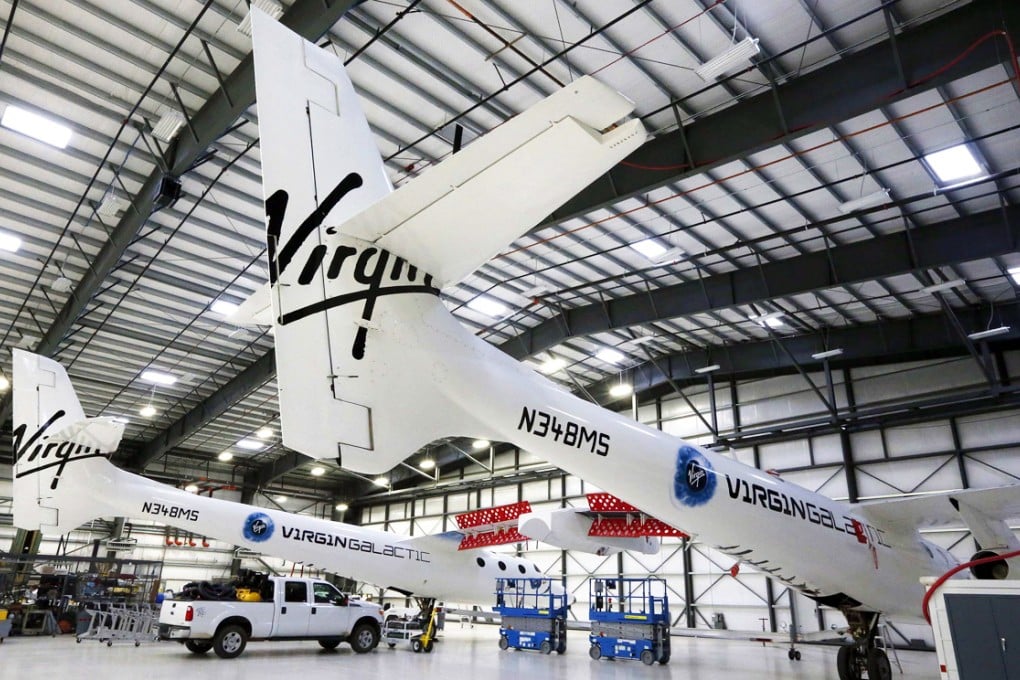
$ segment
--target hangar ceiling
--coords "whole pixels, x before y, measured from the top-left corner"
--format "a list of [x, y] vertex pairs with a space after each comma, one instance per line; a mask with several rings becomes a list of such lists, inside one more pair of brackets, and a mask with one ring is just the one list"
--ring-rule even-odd
[[[282, 22], [346, 59], [394, 185], [406, 183], [452, 153], [457, 136], [467, 143], [582, 74], [594, 74], [632, 99], [651, 136], [649, 143], [461, 283], [442, 292], [448, 307], [479, 336], [540, 370], [559, 360], [550, 377], [605, 404], [608, 386], [627, 376], [640, 390], [673, 389], [706, 377], [696, 369], [719, 364], [714, 379], [819, 369], [816, 353], [841, 348], [832, 365], [849, 366], [950, 354], [971, 354], [988, 376], [985, 407], [1016, 402], [994, 356], [1020, 340], [1018, 213], [1020, 194], [1020, 89], [1014, 45], [1020, 35], [1020, 6], [1006, 0], [955, 2], [939, 0], [614, 0], [605, 2], [438, 0], [282, 1]], [[220, 305], [241, 302], [266, 282], [257, 123], [248, 36], [238, 30], [249, 10], [245, 0], [0, 0], [0, 106], [46, 115], [71, 129], [70, 142], [60, 150], [0, 126], [0, 247], [8, 235], [22, 241], [16, 252], [0, 250], [5, 277], [0, 303], [1, 343], [50, 354], [69, 368], [87, 412], [128, 418], [123, 463], [155, 476], [211, 478], [265, 486], [276, 480], [327, 495], [353, 479], [327, 462], [322, 477], [311, 477], [309, 461], [279, 445], [271, 335], [266, 328], [238, 328]], [[956, 179], [940, 180], [926, 155], [961, 145], [972, 152], [976, 168]], [[719, 78], [702, 79], [696, 71], [703, 63], [752, 37], [761, 50]], [[159, 123], [177, 114], [183, 122], [173, 141], [160, 140]], [[142, 377], [151, 368], [177, 377], [173, 385], [155, 385]], [[477, 310], [478, 299], [497, 300], [505, 309], [494, 317]], [[181, 179], [182, 195], [169, 205], [166, 177]], [[1009, 326], [1009, 332], [971, 340], [972, 333]], [[10, 422], [10, 394], [0, 404], [3, 421]], [[632, 247], [658, 244], [658, 257]], [[4, 352], [0, 366], [10, 376], [10, 353]], [[462, 456], [454, 441], [444, 461]]]

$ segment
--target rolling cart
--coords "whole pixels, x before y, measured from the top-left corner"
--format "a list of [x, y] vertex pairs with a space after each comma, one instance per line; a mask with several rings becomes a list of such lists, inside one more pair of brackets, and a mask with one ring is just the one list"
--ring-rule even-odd
[[611, 658], [639, 659], [647, 665], [668, 663], [670, 656], [670, 620], [665, 580], [657, 578], [625, 579], [591, 578], [590, 583], [590, 604], [589, 617], [591, 624], [589, 656], [593, 659]]
[[566, 651], [566, 623], [567, 603], [565, 594], [555, 594], [552, 589], [554, 579], [544, 578], [498, 578], [496, 585], [496, 610], [501, 616], [499, 648], [503, 650], [512, 647], [516, 649], [533, 649], [549, 655], [554, 649], [560, 655]]

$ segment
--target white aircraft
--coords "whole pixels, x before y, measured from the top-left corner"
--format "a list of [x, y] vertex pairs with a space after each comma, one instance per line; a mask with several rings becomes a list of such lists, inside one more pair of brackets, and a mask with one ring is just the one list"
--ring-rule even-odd
[[[411, 537], [193, 494], [116, 468], [106, 457], [118, 447], [125, 426], [109, 418], [86, 418], [63, 366], [50, 359], [14, 348], [13, 516], [16, 527], [52, 534], [67, 533], [93, 518], [112, 516], [159, 522], [268, 554], [428, 600], [442, 600], [489, 605], [493, 602], [496, 577], [542, 578], [544, 574], [530, 559], [484, 550], [465, 550], [467, 540], [472, 547], [506, 543], [501, 537], [507, 527], [475, 524], [475, 531], [451, 531], [436, 535]], [[540, 518], [553, 535], [541, 537], [548, 542], [563, 541], [567, 547], [608, 554], [627, 549], [655, 552], [658, 541], [647, 537], [588, 539], [589, 523], [577, 528], [565, 515], [575, 515], [571, 509], [560, 511], [522, 514], [521, 522]], [[465, 518], [484, 516], [490, 511], [482, 510], [464, 514]], [[529, 536], [511, 532], [516, 542], [528, 540]], [[554, 583], [553, 592], [563, 592], [562, 587]]]
[[[949, 553], [917, 533], [923, 523], [963, 521], [989, 556], [1020, 547], [1003, 519], [1020, 516], [1018, 487], [964, 491], [884, 502], [851, 504], [838, 502], [575, 397], [468, 332], [443, 305], [438, 292], [475, 270], [642, 143], [646, 135], [638, 120], [624, 121], [634, 105], [590, 77], [582, 77], [393, 192], [341, 62], [256, 12], [254, 20], [256, 79], [268, 232], [271, 299], [284, 444], [315, 458], [337, 458], [343, 466], [365, 473], [382, 473], [434, 439], [455, 435], [510, 442], [607, 491], [846, 615], [855, 642], [840, 649], [837, 660], [840, 678], [889, 678], [890, 662], [873, 641], [880, 615], [919, 621], [923, 590], [918, 577], [940, 574], [958, 563]], [[1004, 561], [975, 575], [1001, 577], [1008, 569]], [[248, 312], [267, 307], [266, 297], [246, 302]]]

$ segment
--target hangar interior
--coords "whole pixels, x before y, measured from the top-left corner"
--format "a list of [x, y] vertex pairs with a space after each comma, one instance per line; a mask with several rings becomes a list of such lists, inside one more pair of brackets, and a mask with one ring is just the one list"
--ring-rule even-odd
[[[579, 75], [592, 74], [633, 100], [651, 137], [643, 147], [459, 284], [441, 291], [444, 303], [471, 332], [585, 398], [838, 499], [854, 501], [1015, 483], [1020, 475], [1018, 176], [1020, 169], [1020, 83], [1014, 46], [1020, 30], [1020, 7], [1005, 0], [774, 0], [561, 2], [258, 0], [297, 32], [345, 59], [392, 182], [399, 187]], [[577, 506], [594, 487], [509, 444], [457, 438], [432, 443], [380, 478], [365, 477], [287, 449], [280, 441], [272, 336], [267, 326], [238, 326], [230, 313], [267, 282], [257, 123], [245, 0], [0, 0], [0, 116], [19, 111], [45, 116], [68, 131], [59, 149], [0, 124], [0, 256], [6, 276], [0, 300], [0, 421], [0, 549], [44, 555], [117, 553], [120, 559], [161, 561], [162, 588], [228, 575], [239, 566], [300, 574], [302, 566], [149, 523], [102, 518], [64, 536], [29, 536], [11, 524], [11, 346], [54, 357], [68, 369], [87, 413], [127, 420], [117, 465], [198, 493], [415, 535], [447, 531], [458, 512], [527, 500], [536, 508]], [[829, 629], [840, 616], [750, 568], [731, 576], [734, 561], [695, 539], [665, 539], [661, 554], [600, 557], [543, 545], [517, 545], [584, 601], [589, 575], [659, 575], [668, 579], [675, 626], [804, 632]], [[965, 560], [976, 551], [969, 533], [956, 526], [932, 529], [925, 535]], [[893, 643], [930, 646], [931, 630], [891, 623]], [[717, 56], [748, 43], [754, 50], [715, 75], [703, 68]], [[356, 583], [366, 594], [404, 603], [400, 596]]]

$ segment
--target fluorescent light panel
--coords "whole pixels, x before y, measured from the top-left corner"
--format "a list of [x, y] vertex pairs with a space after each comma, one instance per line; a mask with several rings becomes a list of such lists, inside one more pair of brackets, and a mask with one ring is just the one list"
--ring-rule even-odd
[[554, 358], [546, 361], [540, 365], [539, 370], [544, 374], [551, 374], [556, 372], [565, 367], [566, 363], [564, 360], [558, 358]]
[[722, 367], [718, 364], [714, 364], [703, 367], [694, 370], [695, 373], [699, 374], [703, 374], [712, 372], [720, 369]]
[[748, 316], [748, 320], [756, 323], [761, 326], [767, 326], [771, 328], [776, 328], [785, 325], [781, 318], [784, 314], [783, 312], [775, 311], [758, 316]]
[[348, 510], [349, 508], [348, 504], [344, 503], [340, 503], [335, 506], [335, 509], [340, 512], [344, 512]]
[[326, 471], [324, 467], [317, 466], [310, 469], [310, 475], [318, 477], [324, 475]]
[[263, 449], [265, 446], [262, 442], [250, 439], [242, 439], [235, 443], [237, 447], [245, 450], [256, 451]]
[[423, 470], [430, 470], [435, 468], [436, 463], [433, 459], [429, 458], [423, 458], [419, 463], [419, 468]]
[[7, 128], [26, 135], [60, 149], [65, 148], [70, 140], [72, 132], [69, 128], [45, 117], [31, 112], [14, 105], [8, 105], [0, 121], [0, 125]]
[[381, 476], [374, 479], [373, 482], [374, 485], [385, 488], [389, 486], [389, 482], [388, 478], [384, 476]]
[[669, 250], [655, 239], [645, 239], [628, 245], [628, 246], [653, 262], [659, 257], [663, 256]]
[[217, 300], [213, 301], [210, 308], [213, 312], [221, 314], [225, 316], [231, 316], [237, 311], [238, 305], [218, 298]]
[[965, 279], [955, 279], [923, 287], [920, 291], [931, 294], [967, 285]]
[[1015, 268], [1010, 268], [1006, 271], [1012, 279], [1016, 286], [1020, 286], [1020, 267], [1013, 267]]
[[115, 217], [128, 206], [127, 200], [111, 193], [106, 196], [95, 211], [101, 216], [111, 218]]
[[732, 45], [726, 50], [694, 70], [695, 74], [705, 81], [713, 80], [725, 73], [740, 67], [744, 67], [749, 60], [760, 53], [759, 40], [748, 36], [743, 40]]
[[141, 379], [144, 381], [155, 384], [167, 386], [175, 384], [177, 380], [175, 376], [156, 370], [148, 369], [142, 372]]
[[[272, 0], [252, 0], [251, 6], [257, 8], [270, 15], [271, 18], [277, 19], [283, 14], [283, 9], [279, 2]], [[238, 32], [248, 36], [252, 36], [251, 17], [251, 12], [249, 12], [237, 27]]]
[[228, 451], [224, 451], [219, 453], [217, 457], [219, 461], [225, 462], [230, 462], [233, 458], [233, 454]]
[[633, 392], [633, 385], [626, 383], [621, 383], [611, 386], [609, 394], [614, 397], [623, 397], [631, 395]]
[[491, 445], [491, 441], [483, 439], [479, 439], [472, 442], [472, 449], [479, 450], [487, 448]]
[[603, 348], [598, 351], [595, 356], [602, 361], [613, 364], [617, 364], [625, 359], [625, 355], [617, 350], [606, 347], [608, 348]]
[[968, 338], [975, 341], [1010, 333], [1011, 327], [1009, 326], [1002, 326], [998, 327], [968, 334]]
[[10, 234], [0, 232], [0, 250], [3, 250], [11, 252], [17, 252], [20, 248], [22, 244], [22, 240], [18, 237]]
[[873, 193], [863, 196], [839, 204], [838, 208], [841, 213], [845, 214], [860, 210], [877, 206], [887, 203], [889, 200], [889, 194], [891, 190], [887, 187]]
[[474, 298], [467, 303], [468, 307], [487, 316], [498, 319], [506, 315], [509, 311], [506, 306], [492, 298], [483, 296], [479, 296]]
[[965, 143], [923, 156], [925, 161], [940, 183], [945, 184], [976, 177], [982, 174], [983, 170], [970, 148]]
[[818, 360], [839, 356], [843, 354], [843, 351], [840, 347], [835, 349], [815, 353], [811, 355], [813, 359]]

